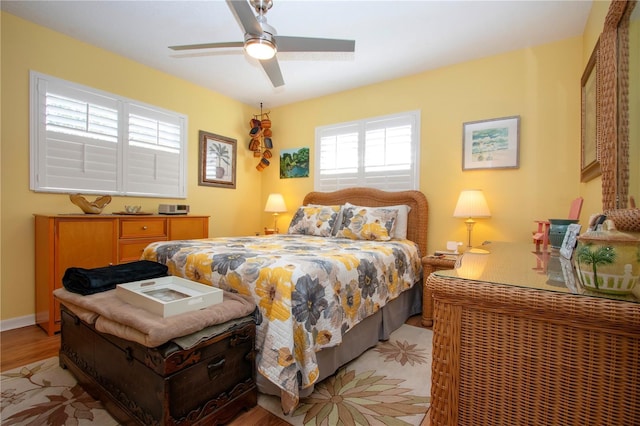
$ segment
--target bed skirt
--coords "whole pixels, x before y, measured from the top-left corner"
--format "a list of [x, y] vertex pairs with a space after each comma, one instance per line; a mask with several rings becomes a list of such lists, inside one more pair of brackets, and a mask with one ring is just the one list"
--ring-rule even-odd
[[[374, 346], [380, 341], [388, 340], [391, 333], [401, 326], [411, 316], [422, 313], [422, 282], [415, 285], [409, 290], [402, 293], [399, 297], [388, 303], [378, 312], [359, 323], [343, 337], [343, 341], [340, 345], [324, 349], [316, 354], [319, 368], [319, 375], [317, 383], [332, 375], [343, 365], [356, 358], [368, 349]], [[281, 396], [281, 389], [260, 374], [257, 374], [257, 382], [258, 390], [265, 394]], [[300, 389], [299, 396], [303, 398], [311, 394], [315, 388], [312, 386], [305, 389]]]

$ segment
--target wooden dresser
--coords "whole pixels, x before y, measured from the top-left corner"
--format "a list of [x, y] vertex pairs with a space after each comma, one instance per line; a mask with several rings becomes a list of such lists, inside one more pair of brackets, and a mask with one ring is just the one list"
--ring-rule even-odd
[[208, 238], [208, 216], [182, 215], [177, 216], [155, 215], [70, 215], [35, 215], [35, 265], [36, 323], [50, 335], [60, 330], [60, 309], [52, 294], [53, 290], [62, 286], [62, 278], [67, 268], [73, 267], [93, 268], [139, 260], [143, 250], [149, 243], [157, 241]]
[[471, 266], [472, 277], [461, 270], [435, 271], [426, 281], [434, 300], [433, 357], [430, 420], [432, 426], [459, 425], [586, 425], [603, 426], [640, 425], [640, 299], [636, 296], [609, 296], [584, 290], [576, 281], [571, 264], [552, 257], [546, 258], [542, 272], [531, 244], [494, 243], [486, 248], [491, 252]]

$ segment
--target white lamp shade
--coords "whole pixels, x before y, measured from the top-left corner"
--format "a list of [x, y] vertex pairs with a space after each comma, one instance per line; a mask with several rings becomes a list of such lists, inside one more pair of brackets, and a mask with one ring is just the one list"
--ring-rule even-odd
[[490, 217], [491, 214], [482, 191], [473, 189], [475, 190], [463, 190], [460, 194], [454, 211], [453, 216], [457, 218], [469, 218], [473, 217], [475, 218]]
[[277, 213], [286, 212], [287, 210], [282, 194], [277, 193], [273, 193], [269, 195], [264, 211], [267, 212]]

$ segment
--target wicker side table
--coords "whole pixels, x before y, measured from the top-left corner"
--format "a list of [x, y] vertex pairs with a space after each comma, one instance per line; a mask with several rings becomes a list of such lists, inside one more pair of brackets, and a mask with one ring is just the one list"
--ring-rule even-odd
[[599, 425], [640, 425], [640, 303], [632, 302], [459, 278], [451, 271], [433, 273], [426, 283], [433, 296], [434, 306], [432, 388], [430, 418], [432, 426], [459, 425]]
[[429, 255], [422, 258], [423, 274], [423, 294], [422, 315], [421, 324], [425, 327], [431, 327], [433, 324], [433, 302], [431, 292], [427, 287], [426, 283], [429, 276], [432, 273], [439, 270], [453, 269], [455, 265], [456, 259], [448, 256], [439, 256]]

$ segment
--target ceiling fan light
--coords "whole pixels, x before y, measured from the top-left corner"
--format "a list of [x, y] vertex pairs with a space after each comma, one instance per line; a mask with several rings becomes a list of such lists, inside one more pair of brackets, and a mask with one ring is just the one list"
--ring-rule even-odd
[[246, 41], [244, 48], [248, 55], [256, 59], [263, 60], [272, 59], [275, 55], [277, 50], [275, 44], [270, 40], [262, 38], [253, 38]]

